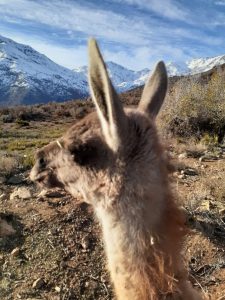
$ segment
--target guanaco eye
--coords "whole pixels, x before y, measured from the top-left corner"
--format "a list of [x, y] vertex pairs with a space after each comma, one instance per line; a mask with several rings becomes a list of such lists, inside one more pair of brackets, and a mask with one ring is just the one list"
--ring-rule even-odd
[[43, 157], [42, 156], [39, 160], [40, 167], [44, 168], [46, 165], [46, 163]]
[[75, 161], [79, 164], [85, 166], [93, 166], [94, 163], [97, 155], [97, 150], [95, 147], [88, 145], [81, 145], [73, 150], [74, 158]]

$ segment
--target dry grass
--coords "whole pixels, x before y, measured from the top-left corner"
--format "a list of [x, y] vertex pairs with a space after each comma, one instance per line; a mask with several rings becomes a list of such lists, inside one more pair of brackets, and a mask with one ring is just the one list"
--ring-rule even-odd
[[208, 75], [186, 77], [179, 79], [174, 83], [170, 85], [170, 91], [165, 102], [164, 109], [161, 114], [161, 118], [162, 126], [165, 132], [169, 132], [175, 135], [188, 138], [193, 136], [199, 139], [207, 135], [214, 140], [221, 142], [225, 133], [225, 75], [224, 77], [225, 70], [221, 71], [215, 71]]
[[18, 166], [19, 162], [18, 162], [17, 158], [13, 157], [9, 157], [1, 155], [0, 158], [0, 173], [6, 175], [6, 176], [12, 174]]

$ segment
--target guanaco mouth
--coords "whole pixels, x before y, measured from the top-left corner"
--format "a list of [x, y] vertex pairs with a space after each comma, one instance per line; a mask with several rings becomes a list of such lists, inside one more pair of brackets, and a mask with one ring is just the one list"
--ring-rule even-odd
[[45, 169], [45, 171], [38, 174], [35, 174], [35, 171], [32, 170], [30, 174], [30, 177], [31, 181], [40, 183], [40, 182], [44, 181], [45, 178], [49, 176], [49, 169], [47, 172]]

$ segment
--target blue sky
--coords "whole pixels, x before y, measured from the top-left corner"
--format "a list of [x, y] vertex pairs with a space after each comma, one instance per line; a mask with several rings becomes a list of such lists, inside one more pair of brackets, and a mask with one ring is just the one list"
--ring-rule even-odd
[[225, 0], [110, 0], [0, 0], [0, 34], [13, 39], [18, 42], [30, 45], [56, 62], [67, 67], [72, 68], [87, 64], [87, 39], [91, 36], [97, 38], [106, 60], [110, 60], [129, 68], [138, 70], [147, 67], [151, 67], [158, 60], [181, 62], [194, 58], [213, 56], [225, 54]]

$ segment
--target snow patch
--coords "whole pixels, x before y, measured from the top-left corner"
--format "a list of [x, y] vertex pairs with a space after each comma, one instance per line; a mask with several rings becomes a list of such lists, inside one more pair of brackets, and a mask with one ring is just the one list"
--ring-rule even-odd
[[[24, 103], [33, 103], [53, 101], [60, 101], [88, 96], [89, 92], [87, 75], [88, 73], [88, 66], [83, 66], [71, 70], [57, 64], [44, 55], [38, 52], [29, 46], [17, 43], [10, 39], [0, 36], [0, 74], [1, 78], [0, 85], [0, 104], [11, 103], [15, 104]], [[149, 77], [150, 70], [146, 68], [139, 71], [133, 71], [111, 61], [106, 63], [109, 75], [115, 87], [118, 92], [123, 92], [134, 88], [143, 85]], [[193, 59], [187, 62], [170, 62], [166, 63], [167, 70], [169, 76], [175, 76], [191, 74], [195, 74], [207, 71], [218, 65], [225, 63], [225, 54], [217, 57]]]

